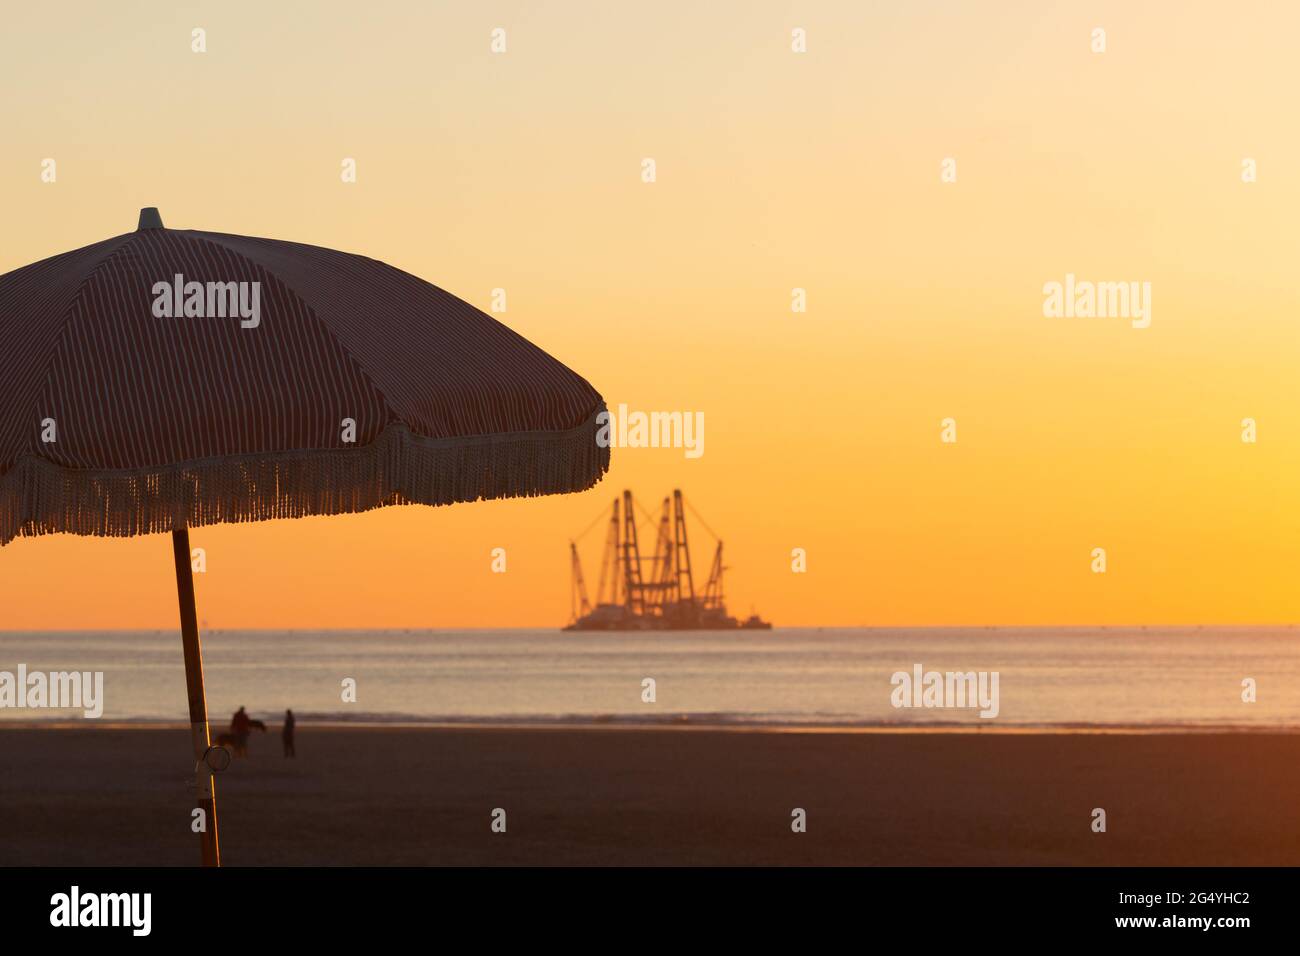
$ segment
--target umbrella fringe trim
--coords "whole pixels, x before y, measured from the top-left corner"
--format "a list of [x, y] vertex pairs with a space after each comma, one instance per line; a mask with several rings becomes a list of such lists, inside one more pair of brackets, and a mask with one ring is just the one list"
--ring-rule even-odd
[[597, 442], [600, 407], [583, 425], [565, 432], [528, 432], [457, 439], [430, 439], [415, 435], [405, 423], [390, 423], [373, 442], [363, 447], [225, 457], [142, 470], [98, 471], [66, 468], [43, 459], [26, 457], [0, 478], [0, 547], [17, 537], [64, 532], [92, 536], [129, 536], [211, 524], [365, 512], [379, 507], [404, 504], [442, 505], [488, 499], [537, 496], [582, 491], [595, 485], [609, 468], [610, 448]]

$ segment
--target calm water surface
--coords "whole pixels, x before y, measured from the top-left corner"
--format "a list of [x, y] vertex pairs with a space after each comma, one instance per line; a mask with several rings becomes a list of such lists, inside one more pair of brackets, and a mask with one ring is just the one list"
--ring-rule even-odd
[[[998, 729], [1050, 726], [1300, 728], [1300, 630], [1288, 628], [1124, 629], [779, 629], [771, 632], [622, 634], [566, 633], [551, 630], [467, 631], [211, 631], [202, 635], [209, 707], [215, 725], [242, 704], [258, 718], [274, 720], [291, 706], [302, 720], [381, 722], [594, 722], [870, 726], [962, 724]], [[0, 669], [104, 671], [104, 721], [185, 721], [187, 700], [177, 632], [0, 632]], [[927, 670], [999, 671], [1000, 715], [983, 721], [974, 710], [893, 708], [890, 677], [919, 663]], [[0, 720], [66, 720], [77, 715], [65, 710], [0, 709]], [[1257, 703], [1241, 702], [1243, 678], [1257, 681]], [[341, 681], [356, 680], [357, 703], [343, 703]], [[642, 703], [644, 678], [656, 680], [656, 702]]]

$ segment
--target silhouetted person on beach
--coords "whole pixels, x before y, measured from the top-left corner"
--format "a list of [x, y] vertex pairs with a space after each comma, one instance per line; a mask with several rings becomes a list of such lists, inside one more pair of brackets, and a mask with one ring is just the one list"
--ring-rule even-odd
[[233, 738], [237, 754], [246, 754], [248, 738], [251, 732], [252, 722], [246, 713], [244, 706], [241, 706], [231, 719], [230, 732]]
[[285, 715], [282, 733], [284, 756], [287, 758], [296, 756], [294, 740], [294, 734], [296, 721], [293, 713], [291, 709], [287, 709]]
[[263, 721], [251, 719], [247, 714], [245, 709], [242, 705], [232, 717], [229, 732], [218, 736], [218, 745], [230, 747], [236, 756], [247, 756], [248, 751], [247, 747], [250, 734], [253, 729], [265, 732], [267, 728]]

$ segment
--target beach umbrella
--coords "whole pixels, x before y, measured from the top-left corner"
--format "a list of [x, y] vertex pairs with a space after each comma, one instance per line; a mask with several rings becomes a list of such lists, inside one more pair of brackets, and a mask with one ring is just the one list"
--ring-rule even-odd
[[609, 448], [596, 440], [604, 401], [587, 381], [496, 320], [422, 279], [364, 256], [293, 242], [164, 227], [157, 209], [146, 208], [135, 230], [0, 275], [0, 547], [19, 536], [61, 532], [108, 536], [171, 532], [199, 800], [207, 824], [201, 838], [204, 865], [220, 865], [213, 775], [230, 757], [210, 745], [187, 528], [210, 524], [357, 512], [400, 503], [440, 504], [579, 491], [596, 484], [609, 465]]

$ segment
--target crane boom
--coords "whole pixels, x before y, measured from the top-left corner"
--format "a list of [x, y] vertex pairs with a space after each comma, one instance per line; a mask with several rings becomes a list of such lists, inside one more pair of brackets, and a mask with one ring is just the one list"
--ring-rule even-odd
[[572, 578], [571, 609], [574, 621], [592, 612], [587, 593], [580, 559], [575, 542], [571, 541], [571, 570]]
[[679, 488], [673, 490], [674, 510], [675, 561], [677, 582], [677, 602], [689, 602], [694, 605], [695, 595], [682, 494]]

